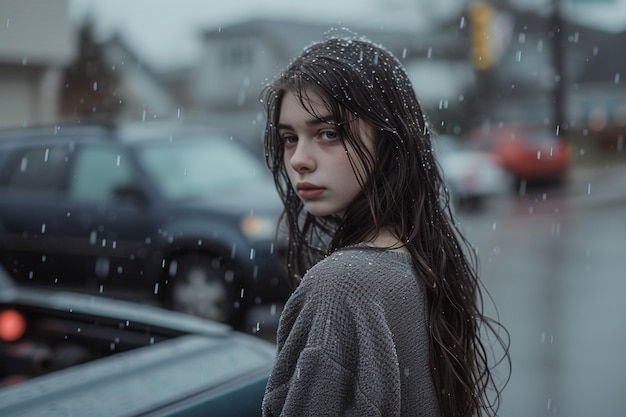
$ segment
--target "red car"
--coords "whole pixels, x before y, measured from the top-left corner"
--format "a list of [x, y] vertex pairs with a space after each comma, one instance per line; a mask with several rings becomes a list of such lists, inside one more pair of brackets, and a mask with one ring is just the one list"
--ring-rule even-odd
[[552, 182], [557, 183], [565, 180], [570, 169], [572, 161], [570, 145], [566, 139], [558, 138], [554, 132], [549, 131], [546, 127], [514, 126], [506, 126], [500, 127], [492, 126], [485, 128], [478, 128], [468, 135], [468, 144], [487, 150], [493, 154], [502, 167], [511, 173], [518, 182], [524, 181], [531, 182]]

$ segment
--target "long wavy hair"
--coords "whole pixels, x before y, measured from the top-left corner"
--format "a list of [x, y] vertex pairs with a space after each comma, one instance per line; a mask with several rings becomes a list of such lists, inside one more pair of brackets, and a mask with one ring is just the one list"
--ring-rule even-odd
[[[508, 353], [508, 333], [499, 323], [483, 314], [483, 290], [477, 275], [477, 256], [455, 222], [440, 168], [433, 155], [429, 129], [414, 90], [402, 63], [384, 48], [356, 35], [328, 33], [324, 41], [308, 46], [278, 78], [265, 88], [262, 98], [267, 114], [265, 145], [266, 159], [285, 207], [281, 224], [286, 227], [288, 242], [286, 261], [288, 275], [296, 285], [305, 272], [323, 257], [338, 249], [363, 242], [383, 229], [389, 230], [404, 243], [412, 257], [413, 263], [428, 292], [430, 341], [430, 364], [442, 416], [474, 416], [495, 415], [500, 402], [501, 388], [492, 370], [501, 360], [510, 364]], [[302, 202], [291, 187], [284, 162], [284, 149], [277, 130], [282, 99], [286, 93], [296, 94], [303, 106], [311, 111], [310, 96], [314, 95], [322, 100], [336, 126], [339, 138], [347, 152], [362, 189], [341, 218], [335, 216], [317, 217], [307, 213]], [[359, 136], [357, 119], [373, 128], [376, 149], [373, 155], [368, 153]], [[494, 345], [500, 353], [494, 354]]]

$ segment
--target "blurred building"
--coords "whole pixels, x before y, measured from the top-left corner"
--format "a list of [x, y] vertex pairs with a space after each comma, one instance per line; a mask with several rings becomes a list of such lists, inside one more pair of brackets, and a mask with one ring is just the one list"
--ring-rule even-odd
[[[401, 59], [408, 71], [421, 102], [435, 129], [457, 134], [479, 123], [509, 123], [514, 122], [554, 124], [557, 97], [556, 80], [561, 82], [566, 120], [569, 127], [578, 131], [614, 133], [614, 128], [626, 125], [625, 83], [621, 80], [626, 63], [620, 47], [625, 37], [571, 22], [561, 22], [557, 28], [552, 15], [525, 10], [520, 11], [503, 0], [490, 7], [481, 32], [476, 31], [475, 16], [467, 9], [427, 30], [375, 29], [371, 26], [349, 27], [355, 32], [383, 45]], [[202, 121], [224, 130], [260, 150], [264, 121], [259, 99], [262, 88], [307, 45], [322, 38], [329, 28], [326, 24], [291, 20], [252, 19], [200, 33], [203, 47], [197, 63], [191, 67], [181, 67], [165, 72], [152, 68], [143, 61], [141, 47], [130, 43], [119, 34], [101, 42], [100, 47], [105, 68], [115, 73], [116, 83], [111, 92], [113, 103], [120, 106], [114, 116], [123, 120], [171, 119]], [[69, 21], [68, 0], [3, 0], [0, 7], [0, 126], [12, 126], [72, 119], [72, 111], [97, 88], [103, 93], [103, 83], [83, 82], [63, 83], [64, 72], [80, 61], [80, 30]], [[554, 48], [557, 33], [561, 42], [558, 52]], [[477, 62], [475, 48], [483, 49]], [[561, 70], [554, 59], [562, 57]]]
[[626, 133], [626, 54], [620, 51], [626, 41], [626, 31], [612, 36], [593, 46], [591, 56], [578, 77], [577, 83], [573, 85], [570, 94], [572, 98], [570, 105], [571, 119], [580, 121], [577, 129], [586, 129], [588, 135], [600, 145], [622, 150]]
[[[476, 115], [476, 121], [499, 123], [543, 124], [554, 127], [557, 120], [558, 105], [562, 106], [563, 128], [575, 134], [598, 134], [602, 132], [615, 132], [616, 127], [623, 130], [626, 126], [626, 84], [620, 80], [626, 66], [624, 55], [621, 51], [625, 33], [617, 34], [565, 20], [554, 14], [518, 10], [500, 3], [498, 7], [490, 6], [490, 15], [481, 17], [487, 20], [487, 33], [475, 34], [471, 13], [467, 14], [468, 50], [484, 46], [489, 56], [489, 64], [482, 67], [475, 65], [476, 83], [475, 99], [481, 105], [473, 107], [483, 113]], [[479, 45], [472, 37], [487, 36], [487, 45]], [[458, 16], [447, 25], [451, 27], [457, 24]]]
[[[191, 96], [194, 103], [206, 111], [209, 118], [218, 124], [222, 124], [235, 133], [248, 139], [254, 144], [260, 144], [263, 122], [259, 101], [262, 88], [275, 77], [308, 45], [323, 38], [330, 26], [319, 23], [256, 19], [205, 32], [203, 38], [204, 49], [200, 62], [190, 75]], [[439, 33], [350, 27], [350, 31], [381, 44], [403, 61], [408, 68], [417, 71], [428, 63], [442, 59], [454, 62], [450, 68], [466, 67], [466, 72], [472, 72], [467, 64], [465, 48], [453, 35]], [[442, 91], [448, 83], [454, 85], [455, 75], [451, 74], [443, 80]], [[439, 92], [436, 98], [424, 94], [424, 98], [438, 101], [441, 97]], [[337, 29], [341, 32], [349, 29]]]
[[68, 0], [1, 0], [0, 9], [0, 127], [51, 122], [57, 120], [58, 114], [57, 102], [64, 67], [74, 58], [76, 47], [73, 28], [68, 16]]

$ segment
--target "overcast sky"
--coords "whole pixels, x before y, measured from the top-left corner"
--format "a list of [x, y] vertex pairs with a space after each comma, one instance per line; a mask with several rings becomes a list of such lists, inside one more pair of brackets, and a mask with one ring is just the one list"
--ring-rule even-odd
[[[95, 18], [100, 35], [106, 37], [115, 32], [120, 33], [133, 48], [140, 51], [147, 62], [161, 69], [192, 63], [199, 52], [198, 34], [203, 30], [214, 29], [254, 17], [277, 17], [290, 19], [319, 21], [330, 26], [345, 26], [352, 27], [373, 26], [383, 28], [408, 28], [416, 30], [427, 27], [433, 19], [456, 12], [470, 0], [309, 0], [305, 1], [287, 0], [227, 0], [219, 2], [203, 0], [69, 0], [71, 17], [75, 20], [81, 20], [88, 12]], [[577, 20], [592, 25], [598, 25], [604, 29], [617, 31], [626, 29], [626, 0], [561, 0], [567, 12]], [[523, 7], [544, 9], [551, 0], [515, 0]]]

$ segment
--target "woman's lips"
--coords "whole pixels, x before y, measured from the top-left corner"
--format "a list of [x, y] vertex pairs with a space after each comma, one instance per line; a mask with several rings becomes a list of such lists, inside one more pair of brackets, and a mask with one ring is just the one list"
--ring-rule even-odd
[[306, 200], [308, 199], [312, 199], [320, 197], [326, 190], [326, 188], [318, 186], [313, 184], [307, 183], [298, 183], [296, 187], [298, 193], [300, 197]]

